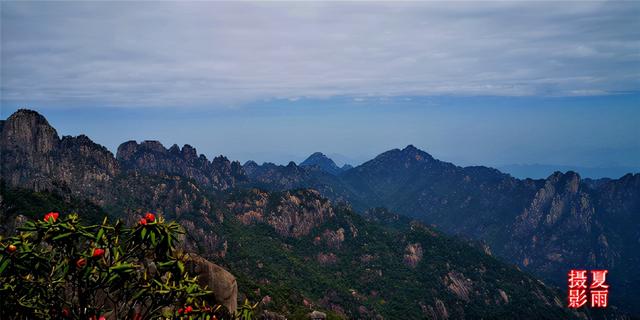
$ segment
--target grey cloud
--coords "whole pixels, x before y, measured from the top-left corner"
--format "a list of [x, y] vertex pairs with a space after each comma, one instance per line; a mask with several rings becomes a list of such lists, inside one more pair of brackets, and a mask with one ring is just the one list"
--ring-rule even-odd
[[640, 82], [640, 4], [636, 2], [414, 2], [392, 3], [370, 2], [341, 3], [223, 2], [2, 2], [2, 102], [36, 102], [47, 105], [166, 106], [210, 106], [231, 105], [271, 98], [295, 99], [299, 97], [322, 98], [336, 96], [487, 95], [548, 95], [555, 96], [607, 94], [638, 90]]

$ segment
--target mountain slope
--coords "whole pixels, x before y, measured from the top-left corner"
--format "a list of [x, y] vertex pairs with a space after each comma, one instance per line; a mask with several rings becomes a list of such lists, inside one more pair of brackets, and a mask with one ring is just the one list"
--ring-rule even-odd
[[225, 203], [231, 212], [226, 216], [222, 227], [228, 250], [224, 259], [230, 269], [241, 275], [239, 282], [256, 298], [267, 295], [273, 299], [273, 310], [280, 312], [293, 309], [293, 314], [301, 314], [300, 305], [308, 304], [350, 318], [373, 318], [379, 314], [386, 319], [505, 318], [561, 318], [571, 316], [562, 307], [563, 301], [554, 290], [491, 257], [461, 241], [452, 239], [422, 224], [413, 223], [390, 228], [361, 216], [344, 206], [332, 206], [315, 191], [303, 190], [269, 193], [257, 189], [231, 195]]
[[[445, 232], [483, 241], [493, 253], [561, 286], [565, 286], [567, 270], [573, 267], [589, 269], [610, 269], [612, 286], [618, 289], [611, 294], [612, 301], [640, 315], [636, 298], [639, 294], [640, 269], [638, 262], [640, 231], [640, 174], [629, 174], [619, 179], [583, 180], [575, 172], [555, 173], [546, 179], [517, 179], [488, 167], [461, 167], [435, 159], [427, 153], [411, 146], [385, 152], [373, 159], [336, 177], [326, 176], [305, 168], [298, 169], [294, 186], [315, 188], [331, 199], [348, 201], [359, 211], [381, 206], [436, 226]], [[275, 165], [267, 172], [258, 167], [252, 169], [260, 174], [250, 175], [250, 180], [260, 182], [261, 186], [280, 191], [282, 186], [267, 178], [278, 175], [278, 181], [286, 181], [292, 176]]]
[[[184, 246], [187, 251], [195, 251], [225, 267], [236, 275], [241, 294], [254, 301], [260, 301], [262, 309], [285, 315], [292, 319], [306, 319], [310, 310], [323, 310], [330, 318], [439, 319], [486, 318], [516, 318], [563, 319], [569, 317], [588, 318], [587, 314], [573, 313], [563, 307], [562, 299], [558, 291], [460, 241], [447, 236], [419, 223], [400, 218], [391, 229], [376, 221], [390, 218], [379, 212], [371, 212], [366, 219], [344, 206], [335, 206], [312, 189], [281, 192], [267, 192], [254, 189], [234, 192], [223, 197], [213, 197], [210, 211], [191, 211], [166, 218], [177, 219], [187, 230]], [[95, 219], [104, 214], [101, 208], [75, 200], [68, 200], [47, 192], [38, 193], [5, 188], [0, 196], [0, 220], [5, 227], [13, 227], [20, 214], [38, 218], [44, 209], [77, 210], [81, 216]], [[136, 213], [127, 213], [123, 217], [133, 223]]]
[[640, 220], [638, 174], [610, 180], [595, 189], [588, 183], [583, 183], [578, 174], [571, 172], [554, 174], [545, 180], [515, 179], [496, 170], [482, 167], [458, 167], [435, 160], [425, 153], [409, 146], [403, 150], [392, 150], [342, 175], [343, 182], [358, 190], [365, 190], [366, 202], [375, 203], [436, 225], [445, 231], [485, 241], [493, 252], [560, 285], [566, 283], [566, 271], [574, 266], [589, 269], [612, 269], [611, 285], [621, 290], [611, 296], [613, 300], [637, 313], [634, 300], [640, 293], [635, 285], [640, 279], [638, 263]]

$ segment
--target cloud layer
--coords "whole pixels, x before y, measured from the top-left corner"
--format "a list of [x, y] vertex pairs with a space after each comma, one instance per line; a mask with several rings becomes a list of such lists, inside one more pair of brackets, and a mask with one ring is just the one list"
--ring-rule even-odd
[[640, 2], [555, 2], [408, 2], [404, 3], [358, 2], [351, 3], [213, 2], [62, 2], [44, 3], [2, 2], [2, 103], [36, 103], [43, 106], [84, 105], [147, 107], [160, 106], [226, 106], [271, 99], [350, 97], [354, 98], [447, 95], [564, 96], [612, 94], [640, 90]]

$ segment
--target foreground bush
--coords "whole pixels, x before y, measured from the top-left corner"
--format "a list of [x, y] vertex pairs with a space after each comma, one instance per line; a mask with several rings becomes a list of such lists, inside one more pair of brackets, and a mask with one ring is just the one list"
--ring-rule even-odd
[[[132, 228], [127, 228], [119, 221], [110, 225], [106, 218], [101, 224], [85, 226], [81, 224], [78, 216], [74, 214], [64, 217], [53, 211], [38, 221], [30, 221], [20, 228], [17, 235], [0, 241], [0, 319], [132, 319], [136, 320], [161, 318], [178, 319], [213, 319], [230, 318], [221, 307], [208, 304], [204, 299], [209, 292], [199, 286], [196, 278], [185, 273], [184, 258], [175, 248], [177, 238], [182, 231], [176, 222], [166, 222], [161, 218], [149, 213]], [[241, 317], [247, 319], [253, 317], [252, 306], [246, 303], [234, 318]]]

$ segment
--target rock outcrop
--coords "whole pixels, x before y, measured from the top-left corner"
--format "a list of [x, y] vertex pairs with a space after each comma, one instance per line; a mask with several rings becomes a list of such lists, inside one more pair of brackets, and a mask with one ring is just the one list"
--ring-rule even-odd
[[211, 302], [214, 304], [219, 304], [224, 306], [232, 313], [236, 311], [237, 307], [237, 300], [238, 290], [236, 278], [230, 273], [221, 267], [195, 254], [187, 254], [187, 260], [186, 267], [189, 272], [198, 276], [198, 280], [201, 286], [205, 286], [212, 291]]
[[180, 149], [176, 144], [167, 150], [159, 141], [144, 141], [139, 144], [135, 141], [127, 141], [118, 147], [117, 158], [124, 170], [136, 170], [147, 174], [163, 176], [167, 175], [171, 176], [175, 175], [192, 179], [202, 187], [207, 187], [217, 190], [224, 190], [234, 187], [237, 183], [247, 180], [244, 171], [239, 162], [232, 162], [222, 156], [216, 157], [210, 163], [204, 155], [198, 156], [195, 148], [187, 144]]
[[420, 243], [412, 243], [407, 245], [405, 249], [404, 260], [405, 265], [409, 266], [410, 267], [415, 268], [422, 259], [423, 255], [423, 251], [422, 246]]
[[112, 153], [83, 135], [76, 137], [65, 136], [61, 139], [55, 130], [43, 116], [33, 111], [21, 109], [12, 115], [4, 122], [0, 136], [0, 176], [9, 186], [26, 188], [38, 191], [70, 191], [74, 195], [94, 200], [98, 204], [103, 205], [104, 194], [110, 189], [110, 184], [119, 171], [119, 166]]
[[299, 238], [309, 234], [311, 230], [334, 216], [334, 212], [330, 202], [326, 199], [322, 198], [318, 192], [314, 190], [306, 190], [288, 191], [278, 194], [274, 197], [270, 194], [253, 188], [241, 202], [229, 201], [228, 208], [237, 216], [239, 220], [245, 224], [260, 223], [266, 223], [275, 229], [280, 235], [290, 237]]

